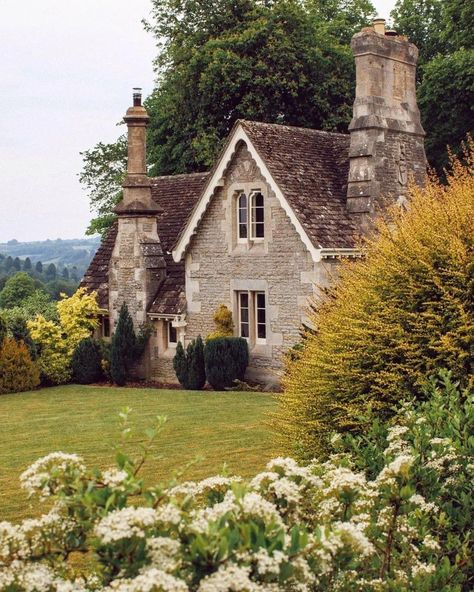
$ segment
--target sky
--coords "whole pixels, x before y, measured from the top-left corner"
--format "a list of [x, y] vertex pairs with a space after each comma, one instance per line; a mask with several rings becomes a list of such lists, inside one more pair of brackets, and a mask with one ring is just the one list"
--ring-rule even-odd
[[[80, 152], [92, 147], [99, 141], [113, 142], [120, 133], [117, 127], [131, 101], [132, 87], [141, 86], [145, 96], [151, 92], [154, 78], [152, 64], [156, 51], [152, 36], [144, 31], [141, 21], [149, 15], [151, 3], [147, 0], [0, 0], [0, 52], [1, 60], [0, 121], [0, 244], [14, 238], [20, 241], [83, 237], [91, 217], [87, 195], [79, 183], [78, 175], [83, 167]], [[396, 0], [375, 0], [374, 5], [381, 16], [388, 17]]]

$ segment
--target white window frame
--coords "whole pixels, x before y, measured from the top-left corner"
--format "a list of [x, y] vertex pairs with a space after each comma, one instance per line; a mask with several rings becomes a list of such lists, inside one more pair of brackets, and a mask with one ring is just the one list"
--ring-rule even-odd
[[[266, 204], [265, 194], [263, 190], [259, 188], [245, 189], [237, 189], [235, 203], [236, 219], [237, 243], [242, 244], [247, 244], [250, 242], [262, 242], [265, 240], [266, 228], [265, 212]], [[240, 213], [241, 209], [240, 204], [240, 200], [243, 195], [245, 195], [247, 202], [245, 210], [246, 210], [246, 221], [247, 237], [240, 237], [240, 230], [241, 226], [240, 219]], [[263, 220], [260, 222], [256, 222], [254, 218], [256, 213], [255, 198], [258, 195], [262, 195], [263, 205], [258, 208], [263, 210]], [[258, 237], [255, 232], [256, 224], [263, 224], [263, 236]]]
[[[236, 206], [237, 236], [237, 243], [247, 243], [249, 239], [249, 198], [246, 191], [241, 190], [237, 192]], [[243, 224], [241, 226], [240, 219], [240, 213], [241, 209], [240, 204], [240, 200], [243, 195], [246, 199], [246, 222], [245, 224], [247, 236], [242, 238], [240, 235], [240, 229]]]
[[[259, 189], [252, 189], [249, 194], [248, 201], [248, 233], [250, 241], [259, 242], [264, 241], [265, 237], [265, 198], [263, 192]], [[263, 205], [258, 209], [262, 209], [263, 213], [263, 221], [258, 222], [254, 219], [257, 208], [255, 205], [255, 199], [258, 194], [262, 196]], [[258, 237], [254, 231], [257, 224], [263, 224], [263, 236]]]
[[[254, 316], [255, 344], [267, 344], [267, 300], [266, 293], [262, 291], [253, 291], [254, 305]], [[265, 322], [263, 323], [264, 328], [265, 332], [265, 337], [263, 338], [259, 337], [259, 327], [262, 323], [259, 323], [258, 318], [258, 311], [263, 309], [265, 316]], [[264, 299], [264, 308], [262, 309], [258, 307], [258, 295], [263, 295]]]
[[[267, 345], [268, 327], [268, 316], [267, 295], [265, 291], [257, 290], [258, 291], [244, 290], [236, 291], [238, 316], [238, 335], [247, 340], [249, 344], [262, 345]], [[258, 320], [258, 307], [258, 295], [263, 295], [265, 304], [265, 321], [264, 325], [265, 329], [265, 338], [259, 337], [259, 325], [263, 325]], [[248, 321], [242, 321], [242, 314], [241, 297], [245, 294], [248, 298]], [[242, 323], [248, 324], [248, 336], [242, 335]]]

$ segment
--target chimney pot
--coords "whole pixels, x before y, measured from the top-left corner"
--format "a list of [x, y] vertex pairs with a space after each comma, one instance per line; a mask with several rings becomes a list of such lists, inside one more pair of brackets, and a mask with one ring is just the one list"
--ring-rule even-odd
[[138, 87], [134, 87], [133, 90], [133, 105], [136, 106], [141, 106], [142, 98], [142, 89]]
[[383, 18], [375, 18], [373, 21], [373, 27], [375, 32], [382, 35], [385, 35], [385, 28], [386, 20]]

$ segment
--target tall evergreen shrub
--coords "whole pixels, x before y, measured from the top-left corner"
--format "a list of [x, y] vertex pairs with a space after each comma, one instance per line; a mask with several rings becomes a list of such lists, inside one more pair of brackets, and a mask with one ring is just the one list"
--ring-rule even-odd
[[102, 366], [102, 353], [100, 343], [92, 338], [83, 339], [77, 346], [72, 357], [72, 378], [74, 382], [81, 384], [90, 384], [98, 381], [103, 377]]
[[201, 336], [198, 336], [197, 339], [189, 343], [185, 351], [180, 341], [178, 342], [175, 356], [173, 362], [174, 369], [181, 386], [187, 390], [201, 390], [204, 386], [206, 382], [206, 378], [204, 358], [204, 346]]
[[131, 316], [125, 303], [121, 305], [117, 326], [112, 338], [110, 357], [110, 372], [112, 380], [119, 386], [123, 386], [129, 378], [132, 366], [136, 358], [136, 337]]
[[340, 282], [333, 291], [333, 296], [320, 304], [312, 319], [317, 331], [307, 334], [302, 351], [289, 364], [274, 426], [290, 451], [296, 442], [308, 456], [316, 456], [327, 447], [330, 434], [334, 431], [360, 432], [360, 419], [370, 407], [381, 416], [388, 416], [396, 404], [410, 393], [419, 393], [426, 378], [444, 367], [450, 368], [454, 379], [464, 388], [474, 383], [474, 143], [470, 142], [464, 164], [454, 159], [445, 186], [432, 177], [424, 188], [412, 187], [408, 210], [393, 209], [389, 219], [378, 222], [378, 235], [365, 243], [365, 258], [342, 266]]
[[249, 360], [248, 344], [245, 339], [238, 337], [218, 337], [220, 338], [210, 339], [206, 342], [204, 353], [206, 375], [208, 381], [215, 390], [221, 390], [231, 387], [236, 379], [243, 381]]

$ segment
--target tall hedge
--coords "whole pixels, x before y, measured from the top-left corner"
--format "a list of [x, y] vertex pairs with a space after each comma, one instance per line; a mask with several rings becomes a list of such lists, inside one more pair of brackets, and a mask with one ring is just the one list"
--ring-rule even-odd
[[408, 211], [392, 210], [391, 219], [378, 222], [378, 237], [365, 242], [363, 259], [342, 266], [340, 282], [323, 304], [319, 303], [312, 320], [316, 330], [307, 334], [302, 352], [289, 361], [278, 411], [275, 417], [276, 431], [281, 434], [288, 449], [293, 449], [295, 444], [308, 455], [319, 454], [332, 431], [358, 431], [360, 417], [369, 406], [382, 415], [390, 414], [392, 406], [409, 393], [419, 392], [426, 377], [445, 367], [452, 369], [454, 379], [466, 386], [473, 383], [474, 339], [474, 145], [469, 141], [464, 164], [454, 159], [444, 187], [436, 178], [429, 179], [424, 189], [412, 187]]
[[40, 382], [40, 371], [38, 366], [31, 358], [28, 350], [24, 343], [6, 338], [0, 346], [0, 394], [10, 393], [30, 390], [36, 388]]
[[215, 390], [223, 390], [232, 386], [235, 380], [244, 380], [245, 372], [249, 362], [249, 358], [248, 345], [245, 339], [238, 337], [218, 337], [220, 338], [209, 339], [206, 343], [204, 354], [206, 375], [208, 381]]

